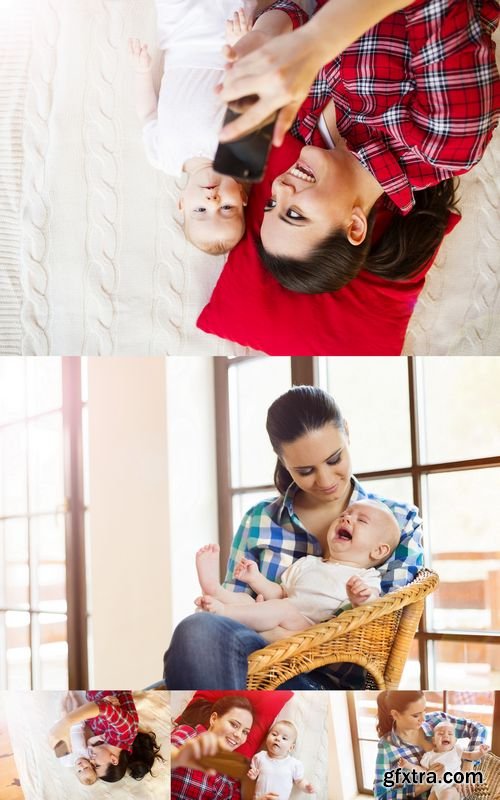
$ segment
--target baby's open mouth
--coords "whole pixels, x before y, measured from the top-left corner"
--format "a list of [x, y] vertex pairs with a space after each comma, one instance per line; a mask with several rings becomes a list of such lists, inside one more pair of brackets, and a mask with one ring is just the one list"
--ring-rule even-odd
[[340, 528], [337, 532], [336, 538], [345, 541], [351, 541], [352, 539], [352, 535], [348, 530], [344, 528]]

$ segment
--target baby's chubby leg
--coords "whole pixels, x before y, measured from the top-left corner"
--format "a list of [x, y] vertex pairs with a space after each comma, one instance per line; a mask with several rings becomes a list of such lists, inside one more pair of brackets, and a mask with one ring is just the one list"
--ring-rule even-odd
[[[247, 603], [254, 604], [255, 601], [248, 594], [241, 592], [234, 592], [227, 590], [221, 586], [219, 579], [219, 557], [220, 547], [216, 544], [208, 544], [198, 550], [196, 554], [196, 565], [200, 587], [204, 595], [212, 597], [226, 604], [240, 604]], [[204, 607], [204, 597], [196, 604]]]
[[203, 598], [202, 608], [206, 611], [233, 619], [251, 628], [257, 632], [262, 632], [281, 627], [289, 631], [299, 631], [311, 627], [311, 623], [303, 616], [287, 598], [269, 600], [249, 605], [226, 604], [216, 598], [208, 596]]

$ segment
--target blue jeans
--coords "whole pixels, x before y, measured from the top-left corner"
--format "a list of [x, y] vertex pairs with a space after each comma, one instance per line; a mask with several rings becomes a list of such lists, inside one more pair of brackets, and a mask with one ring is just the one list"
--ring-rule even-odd
[[[164, 676], [167, 688], [173, 690], [206, 689], [246, 689], [248, 656], [254, 651], [265, 647], [267, 643], [261, 636], [247, 627], [231, 619], [206, 613], [195, 613], [181, 622], [174, 631], [170, 647], [164, 657]], [[337, 678], [328, 672], [331, 668], [326, 667], [309, 673], [296, 676], [278, 688], [298, 690], [311, 690], [345, 688], [340, 686]]]

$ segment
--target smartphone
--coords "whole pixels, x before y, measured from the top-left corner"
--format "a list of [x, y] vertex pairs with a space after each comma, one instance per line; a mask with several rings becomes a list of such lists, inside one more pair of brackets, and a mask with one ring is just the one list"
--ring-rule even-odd
[[[277, 111], [257, 129], [236, 140], [219, 144], [214, 160], [213, 167], [216, 172], [233, 177], [244, 182], [260, 182], [263, 178], [271, 146], [275, 122], [277, 115]], [[240, 116], [248, 105], [249, 97], [229, 105], [224, 118], [224, 126]]]
[[58, 758], [68, 755], [70, 751], [66, 743], [62, 740], [60, 740], [55, 746], [54, 748], [55, 754]]

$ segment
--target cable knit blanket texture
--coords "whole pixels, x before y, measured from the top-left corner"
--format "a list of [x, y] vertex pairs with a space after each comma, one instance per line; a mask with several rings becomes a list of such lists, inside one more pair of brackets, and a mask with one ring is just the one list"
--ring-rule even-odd
[[[223, 257], [208, 257], [186, 243], [176, 218], [177, 191], [172, 179], [155, 171], [146, 161], [131, 91], [132, 76], [125, 45], [130, 34], [156, 42], [154, 0], [0, 0], [0, 354], [43, 355], [244, 355], [251, 351], [196, 329], [196, 318], [208, 300], [223, 265]], [[430, 274], [409, 326], [404, 352], [419, 354], [500, 354], [500, 251], [498, 234], [500, 138], [498, 130], [481, 164], [462, 180], [463, 220], [446, 242]], [[152, 45], [159, 80], [159, 55]]]
[[3, 692], [10, 738], [13, 746], [15, 759], [25, 800], [74, 800], [94, 797], [103, 800], [134, 800], [164, 800], [168, 796], [169, 766], [170, 707], [168, 693], [153, 691], [135, 694], [141, 729], [154, 731], [162, 748], [160, 752], [165, 759], [163, 763], [157, 761], [153, 770], [154, 775], [148, 775], [139, 782], [128, 776], [114, 784], [98, 781], [89, 788], [79, 783], [73, 771], [59, 763], [48, 743], [47, 735], [50, 728], [61, 715], [61, 699], [65, 693], [53, 691], [23, 692]]

